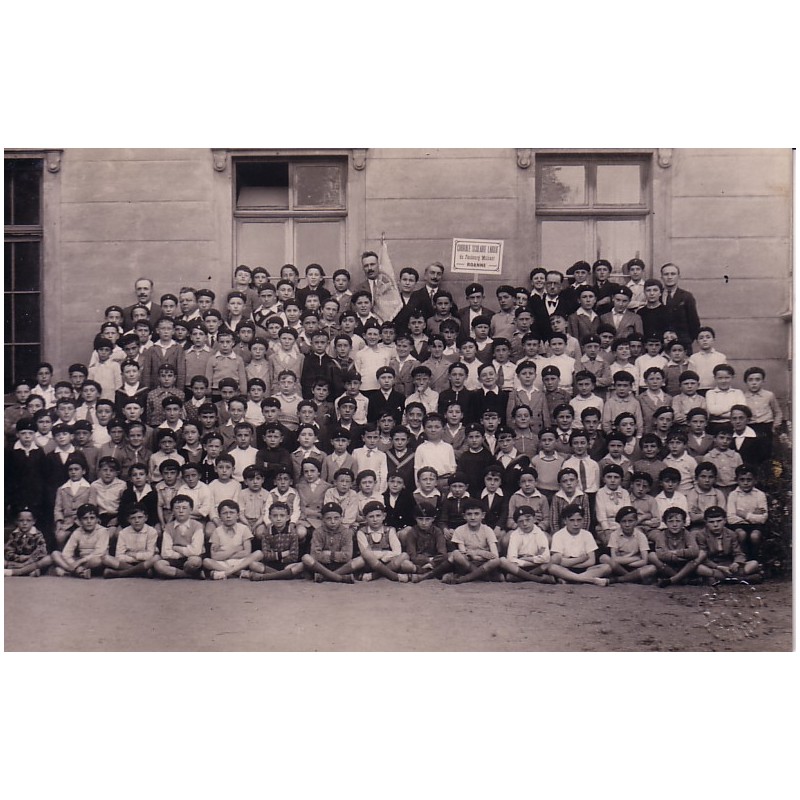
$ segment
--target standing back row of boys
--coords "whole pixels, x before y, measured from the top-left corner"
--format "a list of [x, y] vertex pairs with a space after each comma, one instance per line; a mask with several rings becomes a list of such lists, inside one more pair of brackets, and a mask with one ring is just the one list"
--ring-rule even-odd
[[[230, 575], [292, 577], [306, 569], [325, 578], [313, 539], [332, 532], [351, 543], [333, 574], [393, 575], [402, 581], [444, 576], [447, 581], [516, 573], [520, 535], [539, 535], [529, 576], [542, 580], [653, 580], [659, 573], [663, 582], [759, 575], [758, 553], [767, 520], [767, 499], [754, 485], [759, 463], [768, 457], [781, 412], [758, 366], [746, 370], [746, 392], [731, 388], [732, 369], [715, 349], [713, 329], [696, 324], [697, 353], [668, 315], [658, 333], [647, 314], [629, 312], [640, 264], [631, 264], [629, 286], [608, 285], [604, 264], [597, 262], [593, 288], [578, 282], [589, 265], [574, 264], [575, 287], [554, 293], [555, 273], [534, 269], [531, 290], [497, 287], [499, 313], [486, 310], [481, 285], [467, 286], [468, 307], [459, 313], [440, 285], [442, 265], [430, 265], [420, 290], [416, 271], [406, 268], [400, 274], [403, 307], [393, 322], [372, 314], [372, 296], [385, 291], [374, 253], [363, 257], [367, 288], [348, 295], [349, 274], [334, 273], [334, 294], [324, 289], [320, 265], [306, 268], [308, 286], [296, 289], [297, 270], [285, 266], [276, 288], [257, 270], [237, 269], [237, 283], [250, 282], [227, 297], [227, 316], [213, 309], [214, 293], [182, 289], [173, 307], [163, 300], [153, 342], [147, 302], [109, 309], [87, 366], [71, 364], [68, 381], [53, 383], [51, 365], [41, 365], [36, 381], [18, 383], [15, 404], [6, 409], [7, 461], [7, 497], [24, 509], [6, 549], [6, 569], [34, 575], [44, 567], [85, 576], [100, 568], [111, 574]], [[203, 533], [187, 564], [171, 564], [176, 497], [190, 500], [189, 517]], [[144, 557], [129, 565], [127, 539], [145, 530], [154, 545], [135, 552]], [[643, 281], [644, 309], [661, 306], [662, 286]], [[426, 564], [415, 562], [417, 533], [435, 550]], [[92, 542], [90, 560], [75, 565], [75, 549], [86, 535]], [[595, 544], [576, 563], [572, 554], [578, 539]], [[39, 528], [46, 552], [25, 553]], [[287, 521], [272, 519], [275, 504], [288, 506]], [[608, 300], [608, 324], [593, 309]], [[684, 563], [669, 561], [678, 550], [691, 554]], [[285, 539], [275, 551], [272, 529]], [[532, 510], [532, 528], [519, 511]], [[484, 538], [461, 542], [479, 530]], [[665, 279], [678, 269], [665, 264]], [[375, 562], [373, 550], [388, 550]]]

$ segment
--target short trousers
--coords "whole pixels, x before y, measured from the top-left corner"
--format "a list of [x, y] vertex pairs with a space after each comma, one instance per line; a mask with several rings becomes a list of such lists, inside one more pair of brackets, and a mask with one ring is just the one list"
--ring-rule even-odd
[[301, 562], [293, 562], [271, 561], [263, 561], [262, 564], [266, 567], [279, 571], [284, 569], [293, 564], [299, 563]]
[[183, 569], [186, 564], [188, 557], [180, 557], [176, 558], [170, 558], [164, 559], [169, 565], [178, 569]]
[[117, 513], [100, 513], [98, 516], [99, 521], [102, 526], [106, 526], [113, 520], [117, 518]]
[[237, 569], [241, 567], [247, 560], [243, 558], [235, 558], [233, 559], [222, 560], [212, 559], [223, 565], [225, 569]]

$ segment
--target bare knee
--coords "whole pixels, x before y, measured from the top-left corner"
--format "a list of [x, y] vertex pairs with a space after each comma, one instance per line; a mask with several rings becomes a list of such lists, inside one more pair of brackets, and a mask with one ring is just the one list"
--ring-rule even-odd
[[310, 554], [306, 554], [302, 556], [301, 560], [304, 565], [309, 568], [313, 568], [316, 563], [316, 561]]

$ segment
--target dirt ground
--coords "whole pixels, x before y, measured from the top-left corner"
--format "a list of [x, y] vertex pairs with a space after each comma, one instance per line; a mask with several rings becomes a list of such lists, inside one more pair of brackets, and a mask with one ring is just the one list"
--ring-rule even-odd
[[421, 584], [392, 584], [384, 580], [349, 587], [303, 581], [252, 584], [241, 580], [172, 582], [142, 579], [92, 580], [46, 577], [5, 579], [5, 651], [631, 651], [792, 651], [792, 583], [772, 582], [756, 587], [678, 587], [664, 590], [646, 586], [578, 587], [488, 583], [455, 587], [433, 582]]

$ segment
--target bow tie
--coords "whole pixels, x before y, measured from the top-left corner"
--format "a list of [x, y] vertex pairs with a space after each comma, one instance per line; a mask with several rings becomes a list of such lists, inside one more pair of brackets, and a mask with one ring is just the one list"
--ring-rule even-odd
[[620, 490], [609, 492], [610, 498], [616, 503], [620, 503], [622, 500], [622, 494]]

